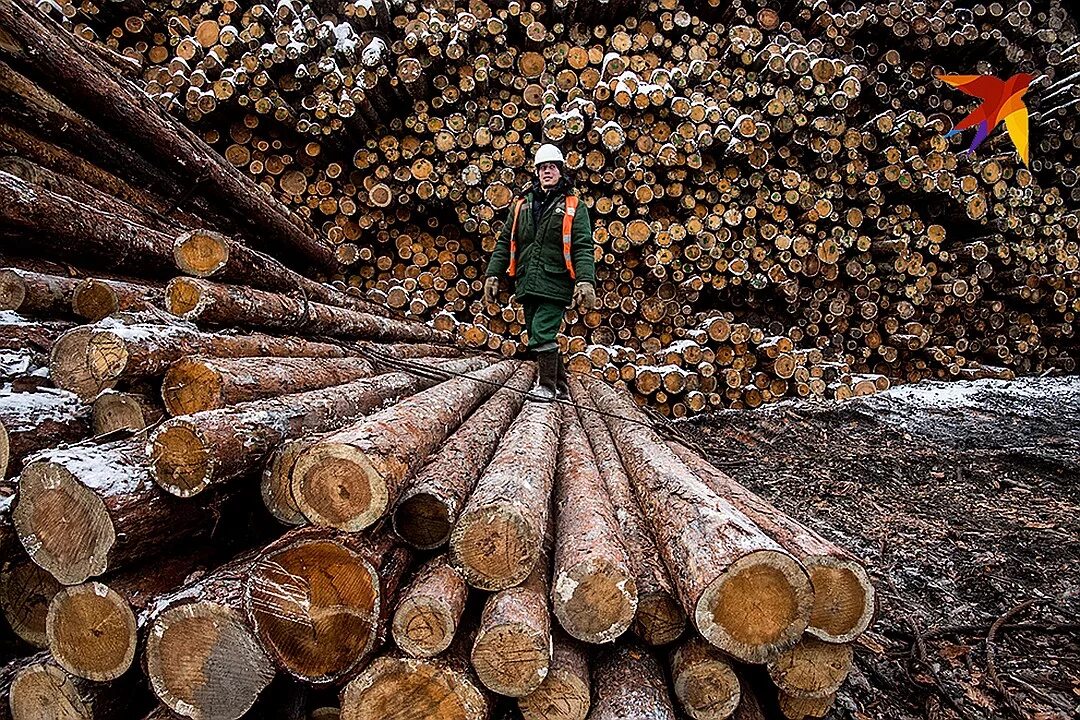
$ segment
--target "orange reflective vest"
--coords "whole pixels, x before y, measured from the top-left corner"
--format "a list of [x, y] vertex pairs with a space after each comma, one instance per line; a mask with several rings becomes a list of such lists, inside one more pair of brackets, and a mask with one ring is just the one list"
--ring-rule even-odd
[[[572, 228], [579, 201], [575, 195], [567, 195], [565, 199], [565, 208], [562, 226], [562, 245], [564, 261], [571, 279], [575, 279], [575, 273], [572, 262], [571, 247]], [[514, 277], [516, 272], [516, 232], [521, 209], [526, 202], [525, 198], [519, 198], [515, 204], [510, 237], [509, 264], [507, 272], [509, 277]]]

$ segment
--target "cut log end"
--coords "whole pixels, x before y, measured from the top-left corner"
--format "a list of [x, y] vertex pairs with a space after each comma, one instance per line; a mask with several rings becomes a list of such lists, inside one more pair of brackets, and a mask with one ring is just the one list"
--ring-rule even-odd
[[811, 636], [805, 636], [797, 644], [773, 657], [768, 663], [768, 672], [774, 683], [785, 693], [804, 698], [820, 698], [832, 695], [841, 685], [850, 671], [853, 659], [853, 650], [851, 644], [836, 644], [823, 642]]
[[866, 570], [859, 564], [850, 560], [828, 556], [805, 559], [814, 591], [814, 600], [807, 632], [827, 642], [840, 643], [850, 642], [867, 629], [873, 618], [875, 607], [874, 590]]
[[162, 396], [166, 409], [171, 416], [179, 416], [222, 407], [225, 403], [222, 395], [223, 381], [219, 373], [198, 359], [184, 358], [172, 364], [166, 372], [162, 385]]
[[290, 476], [300, 451], [307, 445], [304, 441], [287, 441], [272, 457], [264, 468], [260, 485], [261, 495], [265, 506], [276, 520], [284, 524], [294, 526], [304, 525], [307, 521], [297, 505], [292, 495]]
[[139, 431], [145, 429], [149, 421], [141, 403], [133, 395], [117, 392], [104, 392], [94, 400], [92, 414], [92, 427], [95, 435], [102, 435], [121, 430]]
[[586, 720], [591, 706], [591, 688], [587, 658], [583, 650], [558, 640], [555, 645], [551, 667], [548, 675], [536, 691], [518, 700], [518, 707], [524, 720]]
[[124, 339], [110, 331], [98, 331], [92, 333], [86, 343], [86, 364], [91, 377], [98, 385], [94, 395], [102, 390], [113, 386], [127, 366], [129, 358], [128, 350]]
[[541, 546], [541, 538], [535, 536], [532, 525], [522, 516], [520, 507], [509, 503], [498, 503], [488, 505], [459, 519], [451, 538], [451, 552], [455, 563], [461, 567], [470, 585], [488, 591], [505, 589], [522, 583], [532, 571]]
[[813, 594], [808, 575], [801, 565], [788, 554], [772, 550], [760, 550], [742, 556], [703, 591], [695, 608], [695, 624], [709, 642], [744, 662], [761, 663], [778, 652], [795, 644], [806, 628], [813, 599]]
[[27, 290], [25, 281], [18, 273], [11, 270], [2, 270], [0, 274], [0, 311], [16, 311], [20, 309], [26, 297]]
[[695, 637], [688, 641], [674, 653], [672, 660], [672, 689], [686, 713], [694, 720], [723, 720], [733, 714], [740, 703], [741, 693], [740, 682], [731, 664], [715, 649]]
[[95, 331], [87, 327], [79, 327], [64, 333], [56, 341], [50, 351], [50, 377], [57, 386], [74, 393], [84, 400], [93, 399], [103, 388], [103, 384], [92, 374], [88, 361], [89, 342]]
[[153, 434], [149, 442], [149, 452], [153, 463], [156, 483], [164, 490], [179, 497], [191, 497], [207, 489], [214, 470], [214, 454], [196, 426], [180, 420], [173, 420]]
[[489, 689], [499, 694], [512, 697], [524, 697], [537, 690], [548, 674], [551, 656], [550, 635], [545, 632], [538, 632], [534, 625], [523, 623], [507, 623], [483, 630], [477, 635], [471, 654], [473, 666], [482, 683]]
[[323, 682], [337, 679], [367, 655], [374, 645], [382, 603], [378, 571], [365, 559], [338, 544], [325, 541], [304, 541], [270, 552], [259, 560], [251, 570], [245, 591], [246, 611], [263, 646], [290, 673], [308, 682]]
[[178, 277], [171, 280], [165, 288], [165, 305], [167, 310], [174, 315], [182, 318], [197, 317], [206, 300], [199, 283], [183, 277]]
[[95, 322], [111, 315], [120, 309], [119, 301], [116, 290], [107, 284], [95, 279], [87, 279], [79, 284], [72, 295], [72, 308], [75, 314], [90, 321]]
[[629, 628], [634, 619], [637, 607], [637, 594], [635, 580], [626, 574], [624, 568], [606, 558], [592, 558], [587, 561], [565, 569], [554, 579], [552, 593], [554, 613], [567, 633], [579, 640], [591, 643], [605, 643], [613, 641]]
[[47, 647], [46, 624], [48, 610], [51, 600], [62, 587], [51, 574], [32, 562], [22, 562], [5, 569], [0, 575], [0, 607], [9, 626], [15, 634], [28, 643], [36, 647], [43, 648]]
[[686, 614], [680, 603], [668, 593], [653, 593], [639, 596], [638, 608], [631, 629], [644, 642], [650, 645], [664, 645], [674, 641], [681, 636], [686, 626]]
[[215, 718], [238, 718], [248, 711], [274, 676], [274, 668], [244, 625], [243, 619], [232, 608], [211, 602], [196, 602], [172, 607], [157, 618], [148, 635], [146, 651], [146, 668], [153, 690], [160, 700], [175, 711], [196, 720]]
[[13, 521], [20, 540], [30, 557], [63, 584], [75, 585], [107, 570], [109, 553], [116, 541], [114, 525], [101, 499], [80, 483], [61, 465], [47, 461], [30, 463], [23, 471], [20, 482], [20, 496], [13, 512]]
[[292, 483], [293, 496], [299, 508], [312, 523], [348, 531], [359, 531], [370, 526], [385, 514], [389, 500], [388, 486], [380, 471], [370, 463], [363, 453], [348, 445], [342, 444], [321, 443], [300, 456], [294, 469]]
[[90, 582], [82, 585], [64, 588], [56, 594], [49, 606], [46, 626], [49, 650], [60, 665], [74, 675], [95, 681], [108, 681], [120, 677], [130, 666], [133, 660], [137, 642], [135, 618], [129, 603], [112, 589], [98, 582]]
[[431, 657], [439, 654], [450, 645], [457, 627], [457, 620], [449, 604], [436, 598], [426, 597], [408, 597], [399, 603], [393, 618], [392, 631], [395, 642], [403, 651], [414, 657]]
[[227, 264], [229, 257], [229, 245], [226, 239], [211, 232], [197, 230], [185, 234], [175, 241], [173, 253], [177, 267], [185, 273], [198, 277], [210, 277]]
[[382, 657], [377, 659], [346, 687], [342, 696], [341, 720], [410, 720], [414, 718], [423, 718], [431, 720], [486, 720], [489, 711], [487, 699], [469, 676], [459, 671], [437, 663], [410, 658]]
[[805, 720], [805, 718], [822, 718], [827, 715], [835, 700], [835, 694], [831, 694], [818, 698], [801, 697], [780, 691], [778, 695], [779, 705], [782, 715], [789, 720]]
[[393, 526], [396, 533], [401, 539], [418, 549], [430, 550], [441, 546], [449, 540], [453, 525], [449, 516], [449, 510], [444, 501], [432, 493], [419, 492], [403, 500], [397, 507], [393, 515]]
[[63, 669], [54, 664], [46, 662], [33, 664], [20, 671], [13, 681], [10, 687], [9, 703], [13, 717], [22, 720], [91, 720], [94, 716], [91, 708], [83, 701], [75, 684]]

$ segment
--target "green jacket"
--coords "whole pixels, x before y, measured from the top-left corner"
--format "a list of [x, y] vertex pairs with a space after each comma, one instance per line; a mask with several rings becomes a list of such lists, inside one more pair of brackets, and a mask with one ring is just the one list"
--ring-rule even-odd
[[[528, 192], [520, 212], [516, 234], [515, 295], [520, 300], [527, 297], [544, 298], [567, 304], [571, 301], [574, 285], [578, 282], [588, 282], [595, 285], [595, 266], [592, 228], [587, 209], [583, 201], [579, 202], [573, 222], [571, 236], [571, 257], [576, 279], [571, 279], [563, 255], [562, 230], [566, 193], [576, 194], [572, 188], [556, 187], [555, 192], [561, 196], [546, 205], [547, 209], [540, 218], [533, 218], [534, 191]], [[486, 271], [487, 276], [506, 276], [510, 261], [510, 239], [514, 210], [518, 197], [511, 204]]]

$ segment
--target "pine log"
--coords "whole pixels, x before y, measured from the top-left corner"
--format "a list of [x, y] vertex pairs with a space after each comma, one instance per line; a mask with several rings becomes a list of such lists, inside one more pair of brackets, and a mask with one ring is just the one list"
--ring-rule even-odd
[[672, 588], [671, 582], [656, 545], [647, 527], [611, 435], [600, 414], [589, 411], [590, 402], [583, 386], [572, 381], [571, 388], [574, 399], [582, 409], [579, 416], [592, 447], [597, 465], [612, 504], [628, 553], [638, 593], [638, 607], [631, 630], [645, 642], [651, 645], [665, 645], [677, 639], [686, 627], [686, 615]]
[[437, 556], [423, 565], [400, 594], [392, 619], [391, 630], [396, 646], [412, 657], [431, 657], [439, 654], [448, 648], [455, 637], [468, 595], [468, 587], [463, 575], [448, 562], [448, 555]]
[[547, 600], [548, 590], [547, 576], [549, 563], [546, 558], [539, 558], [527, 579], [518, 586], [500, 590], [490, 595], [485, 603], [478, 630], [470, 654], [472, 664], [482, 684], [493, 692], [510, 697], [522, 698], [536, 691], [549, 673], [552, 659], [552, 633], [549, 608]]
[[188, 321], [220, 325], [292, 331], [299, 334], [354, 338], [390, 342], [452, 342], [452, 337], [423, 324], [393, 319], [239, 285], [225, 285], [198, 278], [177, 277], [170, 281], [165, 291], [165, 305], [169, 312]]
[[13, 547], [11, 558], [23, 558], [0, 570], [0, 609], [8, 625], [16, 635], [29, 644], [38, 648], [47, 648], [46, 622], [49, 603], [62, 586], [49, 573], [26, 559], [20, 552], [16, 555]]
[[399, 343], [385, 344], [365, 342], [359, 344], [363, 350], [370, 352], [379, 360], [392, 359], [402, 360], [424, 358], [459, 358], [467, 353], [463, 350], [454, 346], [425, 343]]
[[685, 641], [672, 653], [671, 664], [672, 690], [683, 709], [694, 720], [724, 720], [732, 715], [740, 703], [741, 693], [740, 682], [728, 658], [699, 637], [693, 636]]
[[745, 662], [761, 662], [794, 644], [806, 628], [814, 596], [807, 572], [798, 561], [731, 504], [708, 489], [660, 439], [633, 402], [602, 383], [590, 380], [587, 385], [596, 407], [607, 414], [606, 421], [622, 457], [645, 516], [686, 611], [699, 631], [710, 643]]
[[675, 720], [676, 716], [669, 694], [663, 671], [659, 663], [646, 649], [632, 645], [619, 645], [601, 654], [592, 667], [593, 694], [593, 706], [588, 718], [592, 720], [626, 720], [630, 718], [648, 718], [652, 720]]
[[203, 333], [188, 325], [177, 324], [161, 325], [142, 323], [126, 324], [114, 318], [107, 318], [91, 325], [76, 328], [58, 339], [51, 352], [50, 369], [54, 382], [61, 388], [70, 390], [85, 399], [91, 399], [103, 390], [115, 387], [118, 382], [139, 380], [161, 376], [171, 363], [187, 355], [197, 354], [213, 356], [341, 357], [347, 354], [339, 346], [295, 338], [277, 337], [255, 333], [240, 335]]
[[833, 695], [846, 678], [852, 666], [853, 650], [850, 644], [827, 643], [812, 636], [804, 636], [799, 643], [770, 659], [767, 665], [770, 677], [781, 691], [789, 695], [804, 698], [820, 698]]
[[110, 683], [94, 683], [71, 675], [50, 659], [44, 659], [27, 665], [19, 670], [11, 684], [9, 702], [13, 720], [51, 720], [58, 717], [67, 720], [95, 720], [99, 718], [128, 717], [141, 714], [143, 699], [140, 693], [133, 692], [133, 677]]
[[[180, 497], [189, 497], [202, 492], [213, 485], [223, 485], [257, 471], [272, 450], [282, 442], [307, 434], [335, 430], [395, 398], [406, 396], [436, 384], [437, 379], [402, 373], [389, 373], [349, 383], [275, 398], [268, 398], [167, 420], [152, 433], [147, 442], [147, 452], [152, 460], [154, 480], [167, 492]], [[451, 372], [467, 372], [487, 364], [483, 359], [450, 361], [442, 367]]]
[[21, 392], [25, 392], [48, 385], [47, 359], [44, 354], [33, 349], [9, 350], [0, 349], [0, 384], [12, 384], [12, 389]]
[[303, 450], [312, 445], [328, 433], [323, 433], [283, 442], [266, 463], [261, 476], [260, 490], [264, 505], [274, 518], [285, 525], [296, 526], [306, 525], [308, 521], [301, 511], [292, 494], [291, 476], [297, 458]]
[[637, 589], [617, 518], [576, 411], [569, 404], [561, 407], [561, 435], [555, 486], [556, 534], [554, 571], [551, 596], [554, 613], [563, 628], [574, 638], [588, 643], [605, 643], [613, 641], [629, 628], [637, 609]]
[[[0, 557], [11, 560], [16, 557], [18, 542], [14, 529], [11, 516], [15, 500], [15, 483], [0, 478]], [[4, 438], [0, 432], [0, 456], [3, 456], [4, 444]]]
[[177, 361], [170, 366], [162, 383], [162, 394], [166, 409], [171, 416], [186, 415], [279, 395], [296, 393], [343, 384], [374, 375], [376, 370], [370, 361], [360, 358], [269, 358], [257, 357], [235, 358], [187, 357]]
[[783, 716], [789, 720], [805, 720], [805, 718], [822, 718], [829, 714], [835, 700], [835, 694], [829, 694], [819, 697], [804, 697], [793, 695], [780, 691], [778, 695], [779, 708]]
[[0, 23], [23, 52], [34, 56], [36, 72], [69, 99], [73, 108], [96, 112], [109, 124], [116, 127], [145, 154], [168, 162], [177, 175], [183, 177], [196, 171], [205, 188], [203, 193], [263, 237], [299, 255], [323, 270], [337, 265], [329, 248], [296, 224], [285, 209], [205, 144], [192, 132], [168, 115], [139, 89], [109, 67], [97, 66], [83, 55], [74, 38], [34, 9], [24, 6], [20, 0], [0, 7]]
[[828, 642], [841, 643], [851, 642], [869, 626], [875, 610], [874, 589], [862, 564], [848, 553], [745, 488], [700, 456], [679, 443], [672, 441], [667, 444], [713, 491], [730, 501], [775, 540], [802, 562], [809, 572], [814, 591], [814, 601], [807, 632]]
[[307, 527], [291, 531], [262, 551], [246, 572], [244, 583], [244, 609], [256, 637], [271, 659], [286, 672], [306, 683], [337, 683], [368, 660], [384, 639], [393, 599], [409, 558], [409, 552], [393, 546], [388, 533], [376, 533], [369, 537], [342, 533], [327, 528]]
[[161, 306], [162, 289], [160, 286], [102, 278], [90, 278], [80, 282], [73, 293], [72, 302], [72, 311], [79, 317], [95, 322], [118, 312], [138, 312], [149, 311]]
[[745, 673], [737, 673], [741, 688], [741, 698], [738, 706], [732, 716], [733, 720], [766, 720], [767, 716], [762, 702], [757, 692], [752, 684], [748, 682]]
[[559, 436], [559, 410], [554, 404], [528, 402], [502, 438], [494, 455], [476, 484], [451, 535], [450, 544], [451, 558], [463, 571], [471, 586], [486, 590], [499, 590], [515, 586], [530, 576], [539, 556], [550, 510], [549, 504], [554, 478]]
[[10, 689], [14, 680], [23, 669], [41, 663], [48, 662], [49, 656], [47, 651], [15, 658], [0, 666], [0, 720], [12, 720], [10, 697]]
[[433, 549], [447, 542], [461, 510], [484, 469], [491, 460], [501, 439], [522, 408], [527, 391], [533, 387], [536, 374], [535, 365], [530, 363], [522, 365], [512, 378], [474, 413], [450, 436], [416, 475], [394, 510], [393, 527], [403, 540], [420, 549]]
[[588, 657], [582, 647], [561, 635], [554, 635], [553, 650], [549, 673], [535, 692], [518, 699], [518, 707], [524, 720], [585, 720], [591, 707], [591, 687]]
[[9, 390], [0, 390], [0, 436], [6, 438], [6, 452], [0, 452], [0, 477], [12, 476], [22, 470], [24, 460], [39, 450], [80, 440], [88, 435], [90, 409], [72, 393], [54, 388], [39, 388], [32, 392], [13, 392]]
[[398, 402], [328, 436], [303, 451], [295, 462], [292, 479], [293, 496], [304, 515], [313, 523], [355, 531], [368, 527], [385, 515], [400, 496], [406, 484], [426, 460], [472, 411], [491, 395], [495, 387], [509, 379], [518, 367], [518, 361], [504, 361], [452, 379]]
[[0, 348], [10, 350], [31, 349], [43, 352], [48, 352], [61, 335], [65, 332], [73, 329], [74, 323], [66, 321], [38, 321], [29, 319], [10, 311], [0, 312]]
[[122, 392], [113, 390], [106, 390], [97, 396], [92, 403], [91, 425], [94, 436], [101, 436], [124, 430], [137, 432], [157, 423], [164, 417], [164, 411], [160, 405], [152, 399], [142, 394]]
[[63, 318], [71, 315], [71, 300], [81, 279], [52, 275], [14, 268], [6, 268], [0, 271], [0, 310], [13, 311], [25, 316], [39, 316], [47, 318]]
[[244, 553], [224, 565], [175, 591], [158, 597], [148, 606], [139, 622], [147, 627], [145, 671], [155, 695], [172, 710], [194, 719], [236, 720], [247, 712], [275, 675], [274, 665], [260, 646], [243, 613], [244, 582], [259, 555], [257, 550]]
[[33, 560], [64, 584], [78, 584], [107, 571], [161, 552], [168, 546], [213, 529], [218, 517], [220, 496], [199, 504], [188, 504], [163, 492], [155, 486], [142, 439], [137, 437], [99, 445], [86, 444], [41, 452], [23, 470], [19, 484], [19, 496], [12, 515], [18, 537]]

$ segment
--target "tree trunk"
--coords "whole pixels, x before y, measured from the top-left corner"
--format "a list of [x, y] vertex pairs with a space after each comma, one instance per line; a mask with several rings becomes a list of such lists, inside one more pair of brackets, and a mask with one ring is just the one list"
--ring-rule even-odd
[[796, 696], [780, 691], [778, 695], [779, 707], [783, 716], [789, 720], [804, 720], [808, 718], [822, 718], [828, 715], [835, 701], [835, 693], [815, 698]]
[[47, 572], [26, 558], [19, 549], [11, 548], [12, 564], [0, 571], [0, 608], [8, 625], [17, 636], [32, 646], [38, 648], [47, 648], [46, 620], [50, 603], [62, 586]]
[[505, 382], [518, 367], [517, 361], [505, 361], [472, 371], [469, 376], [453, 378], [377, 412], [324, 438], [303, 452], [296, 460], [292, 478], [293, 496], [304, 515], [313, 523], [355, 531], [368, 527], [385, 515], [400, 496], [407, 483], [424, 462], [476, 407], [489, 397], [495, 387]]
[[294, 526], [300, 526], [308, 523], [292, 495], [291, 476], [297, 458], [302, 451], [312, 445], [328, 433], [310, 435], [304, 438], [285, 441], [271, 456], [264, 466], [260, 484], [260, 491], [265, 506], [275, 519], [284, 524]]
[[16, 268], [8, 268], [0, 271], [0, 311], [6, 310], [16, 312], [25, 316], [39, 316], [47, 318], [61, 318], [70, 316], [72, 311], [72, 298], [80, 282], [80, 278], [74, 278], [44, 274]]
[[676, 716], [669, 694], [661, 666], [648, 650], [630, 645], [621, 645], [606, 651], [594, 662], [592, 670], [594, 698], [589, 720], [627, 720], [631, 718], [648, 718], [652, 720], [675, 720]]
[[535, 365], [529, 363], [522, 365], [511, 379], [461, 425], [442, 445], [412, 480], [395, 509], [393, 516], [394, 529], [403, 540], [420, 549], [433, 549], [447, 542], [461, 510], [481, 474], [493, 456], [500, 441], [520, 411], [528, 391], [533, 385], [536, 374]]
[[637, 589], [619, 524], [577, 413], [570, 405], [561, 407], [561, 442], [558, 456], [555, 489], [556, 526], [555, 561], [551, 595], [554, 613], [563, 628], [574, 638], [589, 643], [611, 643], [629, 628], [637, 609]]
[[33, 349], [11, 350], [0, 349], [0, 384], [10, 384], [13, 391], [20, 392], [29, 392], [49, 385], [46, 355]]
[[406, 343], [384, 344], [366, 342], [359, 344], [361, 348], [374, 354], [377, 360], [390, 359], [405, 360], [423, 358], [459, 358], [467, 353], [463, 350], [453, 346], [424, 343]]
[[398, 598], [391, 626], [395, 644], [406, 653], [414, 657], [431, 657], [439, 654], [448, 648], [455, 637], [468, 595], [468, 587], [462, 574], [448, 562], [448, 557], [444, 554], [429, 561], [418, 571]]
[[681, 635], [686, 625], [686, 615], [672, 588], [668, 574], [654, 540], [647, 527], [611, 435], [601, 415], [588, 410], [590, 402], [583, 386], [573, 381], [571, 388], [575, 400], [581, 408], [579, 415], [583, 427], [590, 441], [596, 462], [620, 526], [637, 586], [638, 604], [632, 631], [645, 642], [651, 645], [669, 644]]
[[588, 657], [582, 647], [561, 635], [555, 635], [553, 643], [553, 653], [548, 675], [534, 693], [518, 699], [518, 707], [524, 720], [586, 720], [591, 704], [591, 687]]
[[57, 341], [50, 356], [50, 369], [54, 382], [60, 387], [70, 390], [85, 399], [94, 398], [100, 391], [114, 387], [122, 380], [131, 381], [158, 377], [164, 374], [171, 363], [185, 356], [198, 354], [211, 356], [344, 357], [346, 352], [339, 346], [296, 338], [268, 336], [256, 333], [237, 335], [204, 333], [185, 325], [125, 324], [110, 318], [94, 324], [75, 328]]
[[[279, 443], [308, 434], [334, 430], [379, 407], [391, 399], [407, 396], [436, 384], [436, 379], [403, 373], [391, 373], [340, 385], [246, 403], [170, 419], [157, 428], [147, 441], [155, 481], [167, 492], [180, 497], [189, 497], [202, 492], [212, 485], [223, 485], [255, 471]], [[451, 372], [468, 372], [483, 366], [488, 361], [478, 358], [448, 362], [444, 367]]]
[[843, 643], [852, 641], [870, 625], [875, 609], [874, 590], [864, 567], [848, 553], [782, 512], [752, 492], [744, 488], [700, 456], [674, 440], [667, 444], [705, 484], [744, 513], [769, 535], [802, 562], [809, 572], [814, 591], [814, 601], [807, 632], [828, 642]]
[[117, 312], [139, 312], [150, 311], [163, 306], [162, 297], [163, 290], [160, 286], [100, 278], [91, 278], [82, 281], [77, 287], [72, 298], [72, 308], [75, 314], [93, 323]]
[[802, 698], [821, 698], [833, 695], [846, 678], [852, 666], [853, 650], [850, 644], [826, 643], [812, 636], [805, 636], [795, 646], [770, 659], [767, 665], [770, 677], [780, 690], [789, 695]]
[[158, 403], [145, 395], [108, 390], [95, 397], [93, 402], [91, 427], [95, 436], [107, 435], [123, 430], [137, 432], [157, 423], [164, 417], [164, 411]]
[[162, 385], [162, 396], [170, 416], [186, 415], [280, 395], [296, 393], [344, 384], [376, 374], [374, 364], [362, 358], [274, 358], [254, 357], [236, 358], [186, 357], [174, 362], [166, 372]]
[[548, 520], [559, 438], [559, 411], [555, 404], [528, 402], [503, 437], [492, 459], [477, 482], [451, 535], [450, 548], [452, 560], [462, 568], [471, 586], [486, 590], [498, 590], [512, 587], [524, 581], [536, 566]]
[[762, 662], [796, 642], [806, 627], [814, 596], [806, 571], [796, 560], [727, 501], [710, 491], [660, 440], [633, 402], [601, 383], [591, 380], [587, 386], [598, 409], [608, 414], [605, 419], [618, 448], [640, 504], [679, 593], [683, 606], [702, 635], [712, 644], [745, 662]]
[[672, 691], [683, 709], [694, 720], [724, 720], [732, 715], [740, 703], [741, 693], [740, 682], [728, 658], [699, 637], [694, 636], [683, 642], [672, 654], [671, 665]]
[[65, 321], [37, 321], [27, 319], [13, 312], [0, 312], [0, 349], [10, 350], [31, 349], [47, 353], [52, 347], [62, 334], [74, 327], [74, 323]]
[[143, 695], [134, 691], [134, 677], [107, 683], [91, 682], [71, 675], [50, 659], [42, 659], [21, 668], [11, 683], [9, 701], [14, 720], [48, 720], [59, 717], [81, 720], [131, 716], [127, 713], [141, 714]]
[[322, 684], [337, 683], [368, 660], [384, 639], [392, 602], [410, 555], [403, 548], [395, 548], [388, 533], [365, 536], [341, 533], [327, 528], [306, 527], [289, 532], [260, 552], [256, 561], [248, 568], [244, 582], [245, 613], [262, 647], [282, 669], [304, 682]]
[[40, 388], [33, 392], [12, 392], [8, 390], [0, 391], [0, 437], [6, 438], [6, 453], [0, 445], [0, 477], [14, 476], [22, 469], [24, 460], [38, 450], [76, 441], [86, 437], [89, 431], [89, 409], [72, 393], [52, 388]]

